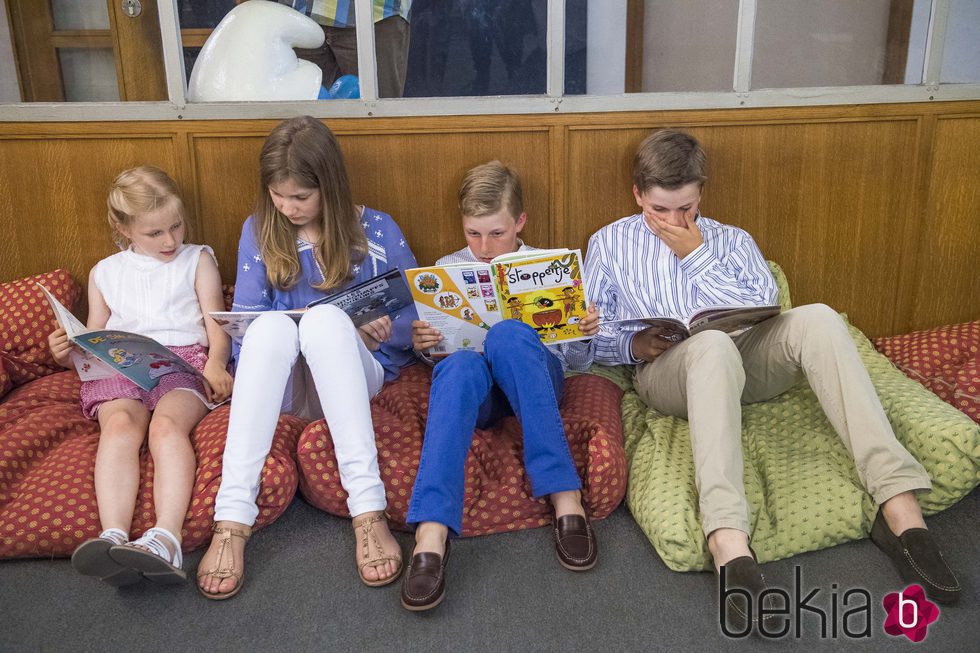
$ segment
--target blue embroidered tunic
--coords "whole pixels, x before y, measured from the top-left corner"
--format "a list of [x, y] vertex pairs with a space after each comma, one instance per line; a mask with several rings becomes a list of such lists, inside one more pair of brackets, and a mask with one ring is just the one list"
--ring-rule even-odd
[[[361, 223], [368, 240], [368, 254], [362, 261], [352, 263], [351, 271], [353, 278], [347, 283], [326, 293], [311, 286], [323, 282], [323, 274], [315, 259], [313, 245], [300, 239], [296, 241], [301, 269], [298, 282], [291, 288], [286, 290], [277, 289], [269, 282], [256, 239], [253, 216], [249, 216], [243, 226], [239, 245], [236, 283], [232, 311], [289, 310], [303, 308], [313, 301], [376, 276], [397, 267], [403, 271], [417, 266], [416, 260], [400, 229], [393, 219], [387, 214], [365, 207], [362, 212]], [[372, 354], [385, 369], [385, 380], [390, 381], [398, 377], [400, 368], [414, 361], [411, 334], [411, 322], [418, 317], [413, 304], [392, 314], [392, 337]], [[239, 343], [233, 345], [233, 356], [237, 359]]]

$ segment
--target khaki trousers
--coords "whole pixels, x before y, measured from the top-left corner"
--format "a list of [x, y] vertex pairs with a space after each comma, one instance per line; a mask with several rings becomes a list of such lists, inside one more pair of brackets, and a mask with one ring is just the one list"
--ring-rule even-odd
[[905, 491], [930, 489], [928, 473], [896, 439], [853, 342], [840, 316], [826, 305], [817, 304], [797, 307], [733, 337], [720, 331], [704, 331], [668, 349], [655, 360], [635, 367], [634, 385], [643, 402], [660, 412], [689, 420], [703, 530], [706, 535], [719, 528], [733, 528], [750, 533], [749, 511], [743, 484], [743, 460], [741, 446], [741, 405], [768, 400], [807, 378], [828, 419], [854, 459], [860, 481], [879, 505]]

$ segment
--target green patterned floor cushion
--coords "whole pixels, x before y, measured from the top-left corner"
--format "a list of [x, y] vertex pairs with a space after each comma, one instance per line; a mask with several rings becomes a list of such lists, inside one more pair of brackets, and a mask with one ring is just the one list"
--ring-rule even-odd
[[[851, 457], [825, 417], [817, 399], [805, 382], [772, 400], [743, 407], [744, 484], [751, 509], [752, 545], [761, 561], [770, 561], [866, 537], [877, 508], [858, 480]], [[701, 527], [689, 431], [686, 420], [665, 416], [645, 406], [631, 386], [629, 367], [594, 369], [627, 390], [622, 402], [623, 422], [629, 476], [627, 502], [630, 510], [667, 566], [678, 571], [711, 569], [711, 561]], [[934, 514], [954, 504], [980, 483], [980, 426], [896, 369], [855, 327], [848, 327], [899, 440], [925, 467], [933, 481], [933, 490], [918, 497], [925, 513]], [[783, 308], [790, 308], [788, 287], [781, 269], [770, 263], [779, 284]]]

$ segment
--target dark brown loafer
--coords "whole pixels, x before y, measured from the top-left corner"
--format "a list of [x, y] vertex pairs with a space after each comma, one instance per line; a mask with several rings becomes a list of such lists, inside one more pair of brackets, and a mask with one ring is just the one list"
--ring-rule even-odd
[[553, 532], [557, 556], [561, 565], [572, 571], [584, 571], [590, 569], [595, 565], [597, 558], [597, 545], [595, 535], [590, 522], [588, 518], [578, 515], [565, 515], [554, 520], [553, 525]]
[[[769, 587], [753, 551], [751, 556], [741, 556], [733, 559], [719, 568], [719, 596], [724, 601], [723, 616], [728, 626], [732, 628], [732, 633], [742, 635], [758, 627], [760, 610], [759, 601], [760, 597]], [[764, 616], [768, 620], [773, 616], [770, 612], [777, 608], [774, 600], [769, 594], [763, 598], [765, 608], [769, 613]]]
[[401, 604], [410, 611], [424, 611], [434, 608], [441, 603], [445, 594], [445, 571], [450, 553], [450, 542], [447, 537], [444, 555], [427, 552], [415, 554], [409, 564], [404, 576], [401, 589]]
[[928, 598], [939, 603], [950, 604], [957, 602], [961, 593], [961, 588], [955, 576], [946, 563], [929, 530], [921, 528], [911, 528], [896, 536], [888, 526], [880, 508], [871, 530], [870, 538], [892, 561], [905, 581], [911, 583], [916, 583], [922, 586]]

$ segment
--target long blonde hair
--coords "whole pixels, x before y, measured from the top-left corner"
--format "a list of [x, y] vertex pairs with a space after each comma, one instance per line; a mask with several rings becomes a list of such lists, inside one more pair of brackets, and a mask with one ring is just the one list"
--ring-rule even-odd
[[360, 215], [354, 203], [342, 154], [333, 133], [321, 122], [309, 116], [301, 116], [282, 121], [267, 137], [260, 154], [260, 182], [254, 212], [256, 237], [266, 268], [267, 278], [274, 287], [283, 290], [293, 287], [298, 281], [301, 271], [295, 231], [289, 220], [276, 209], [269, 192], [269, 186], [288, 180], [303, 188], [318, 189], [322, 198], [321, 234], [314, 248], [314, 254], [323, 274], [323, 283], [310, 285], [321, 290], [333, 288], [352, 278], [351, 266], [365, 258], [367, 251], [367, 239], [360, 224]]
[[184, 221], [186, 230], [186, 217], [184, 205], [176, 184], [170, 176], [160, 168], [150, 165], [142, 165], [124, 171], [118, 175], [111, 185], [107, 200], [108, 213], [107, 217], [116, 244], [122, 249], [130, 244], [120, 227], [130, 227], [138, 216], [166, 207], [170, 208], [175, 216]]

